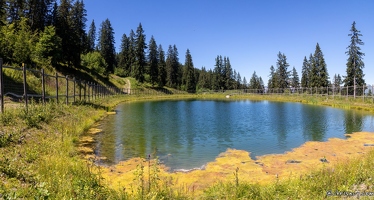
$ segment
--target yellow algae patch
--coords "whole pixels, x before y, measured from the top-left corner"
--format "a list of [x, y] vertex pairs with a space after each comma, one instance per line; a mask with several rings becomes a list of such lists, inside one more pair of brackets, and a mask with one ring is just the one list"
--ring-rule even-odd
[[87, 132], [87, 134], [93, 134], [94, 135], [102, 131], [101, 129], [95, 128], [90, 128]]
[[82, 136], [79, 140], [79, 141], [82, 145], [86, 144], [90, 144], [94, 142], [94, 138], [90, 136]]
[[[373, 149], [374, 143], [374, 133], [361, 132], [348, 135], [350, 136], [347, 140], [332, 138], [325, 142], [307, 142], [301, 146], [283, 154], [274, 154], [261, 156], [254, 160], [249, 157], [250, 153], [242, 150], [229, 149], [221, 154], [212, 162], [207, 163], [204, 169], [200, 170], [194, 170], [187, 172], [168, 172], [167, 166], [159, 165], [160, 171], [158, 174], [161, 180], [174, 180], [170, 186], [179, 189], [183, 188], [187, 191], [202, 192], [202, 190], [219, 181], [235, 181], [235, 176], [234, 172], [238, 169], [238, 178], [240, 182], [244, 182], [265, 184], [278, 179], [287, 179], [291, 177], [295, 177], [312, 172], [312, 170], [317, 170], [323, 167], [332, 167], [337, 163], [362, 155]], [[133, 158], [110, 167], [101, 167], [101, 173], [108, 184], [114, 188], [123, 190], [124, 188], [137, 187], [138, 183], [133, 180], [137, 178], [135, 174], [138, 165], [144, 165], [144, 180], [147, 181], [148, 173], [148, 161], [138, 158]]]
[[92, 148], [81, 146], [79, 148], [78, 146], [78, 151], [83, 154], [93, 154], [93, 152], [94, 152]]

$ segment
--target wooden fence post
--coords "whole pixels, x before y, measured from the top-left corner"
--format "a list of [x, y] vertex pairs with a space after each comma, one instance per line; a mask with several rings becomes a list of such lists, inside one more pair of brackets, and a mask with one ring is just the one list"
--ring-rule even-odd
[[91, 83], [91, 101], [95, 100], [94, 99], [94, 88], [95, 90], [93, 83]]
[[45, 74], [44, 69], [41, 70], [42, 76], [42, 101], [44, 105], [46, 103], [46, 99], [45, 84]]
[[69, 79], [68, 81], [68, 74], [66, 77], [66, 104], [67, 106], [69, 102], [68, 97], [69, 99], [69, 91], [68, 88], [69, 90], [68, 83]]
[[58, 93], [58, 74], [56, 71], [55, 75], [56, 89], [56, 102], [58, 103], [59, 102]]
[[81, 95], [82, 85], [81, 80], [77, 81], [79, 82], [79, 99], [81, 102]]
[[90, 100], [90, 82], [87, 82], [87, 97], [89, 103]]
[[0, 58], [0, 112], [3, 113], [4, 111], [4, 92], [3, 77], [3, 60], [4, 59]]
[[84, 101], [86, 101], [86, 81], [84, 81]]
[[27, 91], [27, 87], [26, 72], [26, 68], [24, 63], [22, 63], [23, 71], [23, 85], [24, 91], [25, 105], [26, 113], [28, 110], [28, 100]]
[[73, 103], [75, 103], [76, 99], [76, 80], [74, 76], [73, 81]]

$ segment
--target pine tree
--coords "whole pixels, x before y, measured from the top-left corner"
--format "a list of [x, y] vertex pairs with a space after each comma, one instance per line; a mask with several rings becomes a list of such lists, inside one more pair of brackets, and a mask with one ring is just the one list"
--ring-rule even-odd
[[88, 47], [87, 48], [89, 52], [91, 52], [95, 50], [96, 34], [96, 28], [94, 20], [91, 21], [93, 22], [91, 22], [87, 36], [87, 43]]
[[365, 55], [361, 50], [360, 46], [358, 45], [364, 45], [364, 44], [360, 38], [363, 35], [356, 29], [356, 25], [355, 21], [354, 21], [351, 28], [349, 36], [351, 37], [350, 45], [347, 47], [348, 51], [346, 53], [348, 56], [347, 62], [346, 67], [347, 65], [346, 71], [347, 75], [345, 76], [344, 83], [345, 86], [353, 86], [353, 88], [349, 88], [348, 92], [356, 97], [356, 92], [360, 94], [364, 94], [361, 88], [361, 86], [358, 91], [356, 91], [356, 86], [360, 86], [366, 85], [365, 84], [365, 80], [363, 79], [364, 75], [363, 70], [364, 66], [363, 57]]
[[125, 76], [130, 76], [131, 70], [131, 62], [130, 58], [131, 52], [130, 48], [130, 43], [129, 39], [125, 34], [122, 35], [121, 44], [121, 50], [119, 54], [118, 55], [117, 73], [121, 76], [127, 77]]
[[156, 41], [155, 40], [153, 36], [152, 35], [149, 44], [149, 50], [148, 57], [149, 69], [150, 81], [152, 85], [155, 85], [157, 83], [158, 77], [158, 68], [159, 58]]
[[179, 70], [179, 64], [178, 51], [176, 45], [171, 46], [170, 44], [169, 46], [166, 62], [167, 80], [167, 85], [170, 87], [176, 88], [177, 87], [179, 83], [178, 78]]
[[317, 43], [315, 52], [313, 55], [311, 60], [309, 61], [311, 65], [310, 76], [310, 87], [322, 88], [327, 87], [328, 87], [329, 83], [328, 78], [329, 80], [329, 76], [327, 70], [326, 63], [325, 63], [323, 54], [320, 47], [318, 43]]
[[332, 82], [334, 89], [335, 87], [335, 91], [339, 91], [341, 85], [343, 81], [342, 80], [340, 74], [335, 74], [333, 80], [333, 84]]
[[188, 92], [192, 92], [192, 93], [196, 92], [196, 87], [195, 72], [193, 64], [192, 57], [188, 48], [186, 52], [185, 64], [184, 66], [186, 70], [186, 89]]
[[136, 43], [135, 34], [132, 28], [129, 34], [128, 41], [129, 39], [129, 52], [127, 56], [128, 56], [130, 68], [130, 75], [133, 77], [135, 77], [135, 69], [134, 71], [136, 58], [135, 55]]
[[165, 86], [166, 82], [166, 75], [167, 77], [166, 68], [165, 53], [161, 45], [159, 45], [158, 49], [159, 55], [158, 72], [158, 86], [161, 87]]
[[145, 50], [147, 47], [145, 41], [146, 41], [146, 37], [141, 23], [140, 22], [136, 32], [135, 41], [135, 58], [134, 75], [135, 79], [142, 83], [145, 79], [144, 77], [146, 61]]
[[229, 57], [227, 57], [226, 60], [224, 68], [225, 68], [225, 75], [224, 73], [225, 81], [225, 88], [228, 89], [233, 89], [233, 73], [232, 69], [233, 70], [230, 63]]
[[0, 27], [5, 25], [5, 24], [7, 17], [6, 9], [7, 7], [6, 0], [0, 0]]
[[72, 7], [71, 2], [70, 0], [61, 0], [59, 6], [57, 7], [55, 19], [56, 34], [61, 38], [61, 48], [62, 54], [60, 62], [63, 63], [67, 64], [68, 66], [72, 67], [73, 63], [73, 57], [70, 51], [73, 47], [72, 46], [73, 41], [72, 41], [70, 33], [74, 31], [71, 30], [71, 11]]
[[60, 56], [61, 56], [61, 40], [56, 34], [55, 27], [51, 26], [46, 26], [44, 29], [43, 33], [40, 34], [40, 36], [39, 40], [36, 45], [35, 50], [33, 57], [34, 57], [34, 62], [36, 62], [42, 65], [43, 66], [56, 66]]
[[287, 59], [285, 55], [280, 52], [278, 53], [277, 66], [277, 75], [278, 81], [277, 79], [278, 84], [278, 88], [283, 89], [283, 90], [289, 87], [289, 71], [287, 71], [289, 66], [288, 62], [287, 64]]
[[255, 73], [253, 73], [249, 83], [249, 89], [252, 89], [252, 92], [257, 93], [257, 88], [258, 90], [260, 86], [259, 84], [258, 77], [255, 71], [253, 72]]
[[51, 7], [53, 1], [51, 0], [27, 0], [25, 5], [26, 5], [25, 15], [28, 19], [30, 26], [30, 28], [34, 31], [43, 31], [45, 26], [49, 25], [48, 23], [50, 11], [50, 7]]
[[309, 86], [309, 82], [310, 82], [309, 78], [310, 70], [310, 65], [305, 55], [302, 68], [302, 70], [301, 87], [306, 88], [310, 87]]
[[[247, 82], [246, 83], [245, 77], [242, 81], [241, 76], [239, 72], [237, 72], [237, 76], [236, 80], [238, 87], [238, 89], [243, 89], [247, 88], [242, 86], [246, 86]], [[244, 82], [245, 79], [245, 84]]]
[[104, 59], [107, 64], [108, 68], [107, 67], [106, 72], [113, 73], [116, 60], [115, 55], [115, 50], [114, 43], [115, 45], [114, 36], [114, 32], [110, 22], [108, 18], [106, 20], [102, 22], [99, 34], [98, 49], [101, 55]]
[[248, 85], [247, 81], [245, 77], [243, 77], [243, 82], [242, 87], [243, 89], [247, 89]]
[[278, 75], [273, 65], [270, 68], [270, 73], [268, 81], [268, 88], [271, 89], [276, 89], [278, 86]]
[[6, 1], [7, 15], [7, 21], [10, 23], [14, 23], [16, 26], [17, 28], [18, 23], [22, 17], [26, 17], [25, 16], [26, 0], [8, 0]]
[[295, 88], [299, 88], [300, 84], [299, 77], [297, 72], [295, 68], [296, 67], [293, 67], [292, 72], [291, 87]]
[[80, 58], [81, 54], [88, 52], [87, 45], [87, 37], [85, 29], [87, 20], [86, 17], [86, 10], [85, 10], [83, 1], [82, 0], [80, 1], [76, 1], [73, 6], [71, 10], [70, 29], [71, 29], [70, 36], [70, 47], [69, 51], [71, 55], [73, 65], [77, 67], [80, 66]]

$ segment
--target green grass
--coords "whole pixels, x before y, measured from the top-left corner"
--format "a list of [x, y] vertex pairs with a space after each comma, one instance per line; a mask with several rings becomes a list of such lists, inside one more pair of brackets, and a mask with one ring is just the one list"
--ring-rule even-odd
[[[186, 191], [182, 188], [176, 192], [167, 187], [176, 180], [159, 180], [157, 165], [149, 166], [150, 172], [139, 166], [137, 173], [137, 178], [134, 182], [132, 191], [115, 191], [106, 185], [95, 165], [82, 159], [76, 147], [80, 136], [105, 115], [106, 111], [112, 110], [119, 103], [125, 101], [154, 100], [162, 98], [183, 99], [189, 98], [204, 99], [217, 99], [226, 100], [226, 93], [212, 94], [203, 94], [157, 95], [151, 96], [141, 95], [137, 96], [113, 97], [102, 99], [89, 103], [82, 102], [75, 105], [56, 104], [52, 102], [44, 106], [32, 102], [27, 113], [24, 109], [8, 108], [0, 117], [0, 199], [125, 199], [322, 199], [326, 197], [328, 191], [346, 191], [355, 192], [374, 191], [373, 185], [374, 169], [374, 151], [364, 156], [333, 167], [311, 172], [299, 178], [276, 182], [264, 185], [239, 180], [237, 176], [209, 187], [200, 197]], [[243, 99], [294, 102], [337, 107], [347, 109], [374, 111], [371, 99], [364, 101], [360, 99], [354, 100], [336, 97], [335, 99], [318, 96], [266, 95], [232, 95], [230, 99], [238, 100]]]

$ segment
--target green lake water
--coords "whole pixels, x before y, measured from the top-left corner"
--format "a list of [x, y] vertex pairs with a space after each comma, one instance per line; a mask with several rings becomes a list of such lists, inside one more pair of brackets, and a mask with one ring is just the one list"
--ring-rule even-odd
[[289, 103], [242, 100], [238, 101], [224, 100], [219, 101], [213, 100], [181, 100], [177, 101], [163, 100], [164, 101], [133, 102], [121, 104], [116, 109], [117, 114], [109, 116], [105, 119], [100, 128], [104, 130], [96, 136], [95, 153], [108, 159], [99, 162], [108, 165], [134, 157], [141, 157], [145, 158], [149, 155], [156, 156], [172, 170], [198, 168], [209, 162], [213, 161], [221, 153], [230, 148], [249, 151], [253, 160], [258, 156], [266, 154], [283, 153], [301, 145], [307, 141], [325, 141], [329, 138], [345, 138], [344, 134], [360, 131], [374, 131], [374, 116], [366, 112], [338, 109], [330, 107], [308, 105], [297, 103]]

